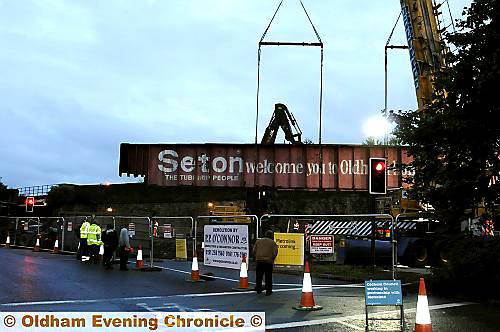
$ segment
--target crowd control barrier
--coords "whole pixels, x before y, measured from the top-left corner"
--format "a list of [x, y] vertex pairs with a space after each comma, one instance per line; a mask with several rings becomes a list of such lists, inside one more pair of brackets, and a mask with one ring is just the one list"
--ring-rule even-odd
[[[390, 270], [393, 280], [395, 276], [395, 259], [397, 243], [393, 232], [395, 223], [394, 218], [388, 214], [363, 214], [341, 215], [302, 215], [268, 214], [261, 216], [257, 225], [257, 236], [262, 238], [267, 230], [272, 230], [275, 234], [304, 234], [304, 257], [308, 257], [318, 261], [326, 261], [349, 266], [362, 265], [382, 266], [391, 266]], [[293, 235], [289, 235], [290, 239], [285, 235], [278, 235], [284, 239], [277, 238], [278, 241], [283, 243], [284, 250], [289, 243], [294, 241]]]

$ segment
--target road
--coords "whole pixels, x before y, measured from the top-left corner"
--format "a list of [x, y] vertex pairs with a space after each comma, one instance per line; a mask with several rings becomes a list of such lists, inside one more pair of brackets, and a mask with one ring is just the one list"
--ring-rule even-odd
[[[200, 264], [201, 273], [213, 272], [216, 280], [197, 283], [185, 282], [190, 273], [191, 263], [167, 260], [154, 263], [163, 269], [159, 272], [120, 271], [116, 268], [112, 270], [105, 270], [99, 265], [90, 265], [76, 261], [74, 256], [52, 254], [45, 252], [36, 253], [28, 250], [0, 248], [0, 261], [2, 265], [0, 303], [0, 311], [193, 311], [203, 310], [220, 311], [264, 311], [266, 315], [266, 328], [270, 330], [331, 331], [347, 331], [364, 330], [364, 289], [362, 285], [333, 280], [313, 278], [315, 303], [324, 306], [323, 310], [311, 312], [302, 312], [291, 309], [300, 301], [302, 276], [274, 274], [275, 291], [271, 296], [259, 295], [252, 291], [240, 292], [232, 290], [237, 284], [239, 271], [205, 267]], [[498, 331], [500, 327], [500, 307], [482, 304], [444, 299], [430, 296], [429, 301], [434, 331]], [[416, 301], [415, 295], [404, 296], [406, 326], [408, 331], [413, 330], [414, 325]], [[398, 313], [394, 307], [378, 307], [373, 309], [376, 317], [397, 317]], [[382, 321], [376, 326], [386, 329], [396, 327], [395, 322]], [[250, 270], [250, 283], [254, 282], [254, 273]]]

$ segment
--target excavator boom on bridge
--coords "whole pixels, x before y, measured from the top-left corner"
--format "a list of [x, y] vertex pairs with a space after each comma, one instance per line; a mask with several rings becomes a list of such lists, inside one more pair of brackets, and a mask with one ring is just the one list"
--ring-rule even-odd
[[275, 105], [275, 109], [269, 124], [266, 129], [262, 139], [261, 144], [274, 144], [276, 140], [277, 134], [280, 126], [285, 134], [285, 139], [292, 144], [302, 144], [301, 137], [302, 133], [298, 124], [293, 115], [287, 108], [284, 104], [278, 103]]

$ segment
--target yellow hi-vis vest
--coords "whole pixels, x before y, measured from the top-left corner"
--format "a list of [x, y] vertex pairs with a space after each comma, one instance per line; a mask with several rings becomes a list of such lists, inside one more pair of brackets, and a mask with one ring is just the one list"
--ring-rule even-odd
[[86, 221], [81, 225], [80, 230], [80, 238], [83, 239], [87, 239], [90, 226], [90, 223], [87, 221]]
[[101, 239], [101, 229], [98, 225], [94, 224], [91, 224], [89, 229], [87, 241], [88, 245], [100, 245], [102, 244]]

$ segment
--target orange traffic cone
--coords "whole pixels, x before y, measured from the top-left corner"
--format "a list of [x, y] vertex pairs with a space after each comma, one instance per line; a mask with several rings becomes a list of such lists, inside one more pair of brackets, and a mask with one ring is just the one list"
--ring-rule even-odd
[[234, 290], [244, 291], [248, 290], [249, 286], [248, 277], [247, 266], [246, 259], [246, 255], [243, 255], [240, 270], [239, 284], [237, 288], [234, 288]]
[[198, 282], [203, 281], [200, 277], [198, 265], [198, 262], [196, 252], [194, 252], [193, 255], [192, 269], [191, 274], [191, 278], [186, 280], [187, 281], [194, 282]]
[[304, 276], [303, 280], [302, 293], [300, 304], [297, 306], [293, 307], [293, 309], [303, 311], [308, 311], [321, 310], [323, 307], [315, 304], [313, 295], [311, 278], [310, 274], [310, 270], [308, 261], [306, 261], [305, 266]]
[[37, 237], [35, 246], [33, 250], [36, 252], [39, 252], [40, 250], [40, 239], [38, 238]]
[[137, 251], [136, 266], [137, 269], [141, 269], [143, 268], [143, 264], [142, 247], [140, 243]]
[[420, 278], [419, 286], [419, 290], [417, 302], [416, 316], [415, 325], [415, 332], [432, 332], [432, 327], [430, 315], [427, 298], [425, 285], [424, 278]]
[[54, 247], [52, 253], [53, 254], [57, 254], [59, 252], [59, 248], [58, 239], [56, 239], [55, 242]]
[[10, 248], [10, 237], [8, 234], [6, 240], [5, 244], [5, 248]]

